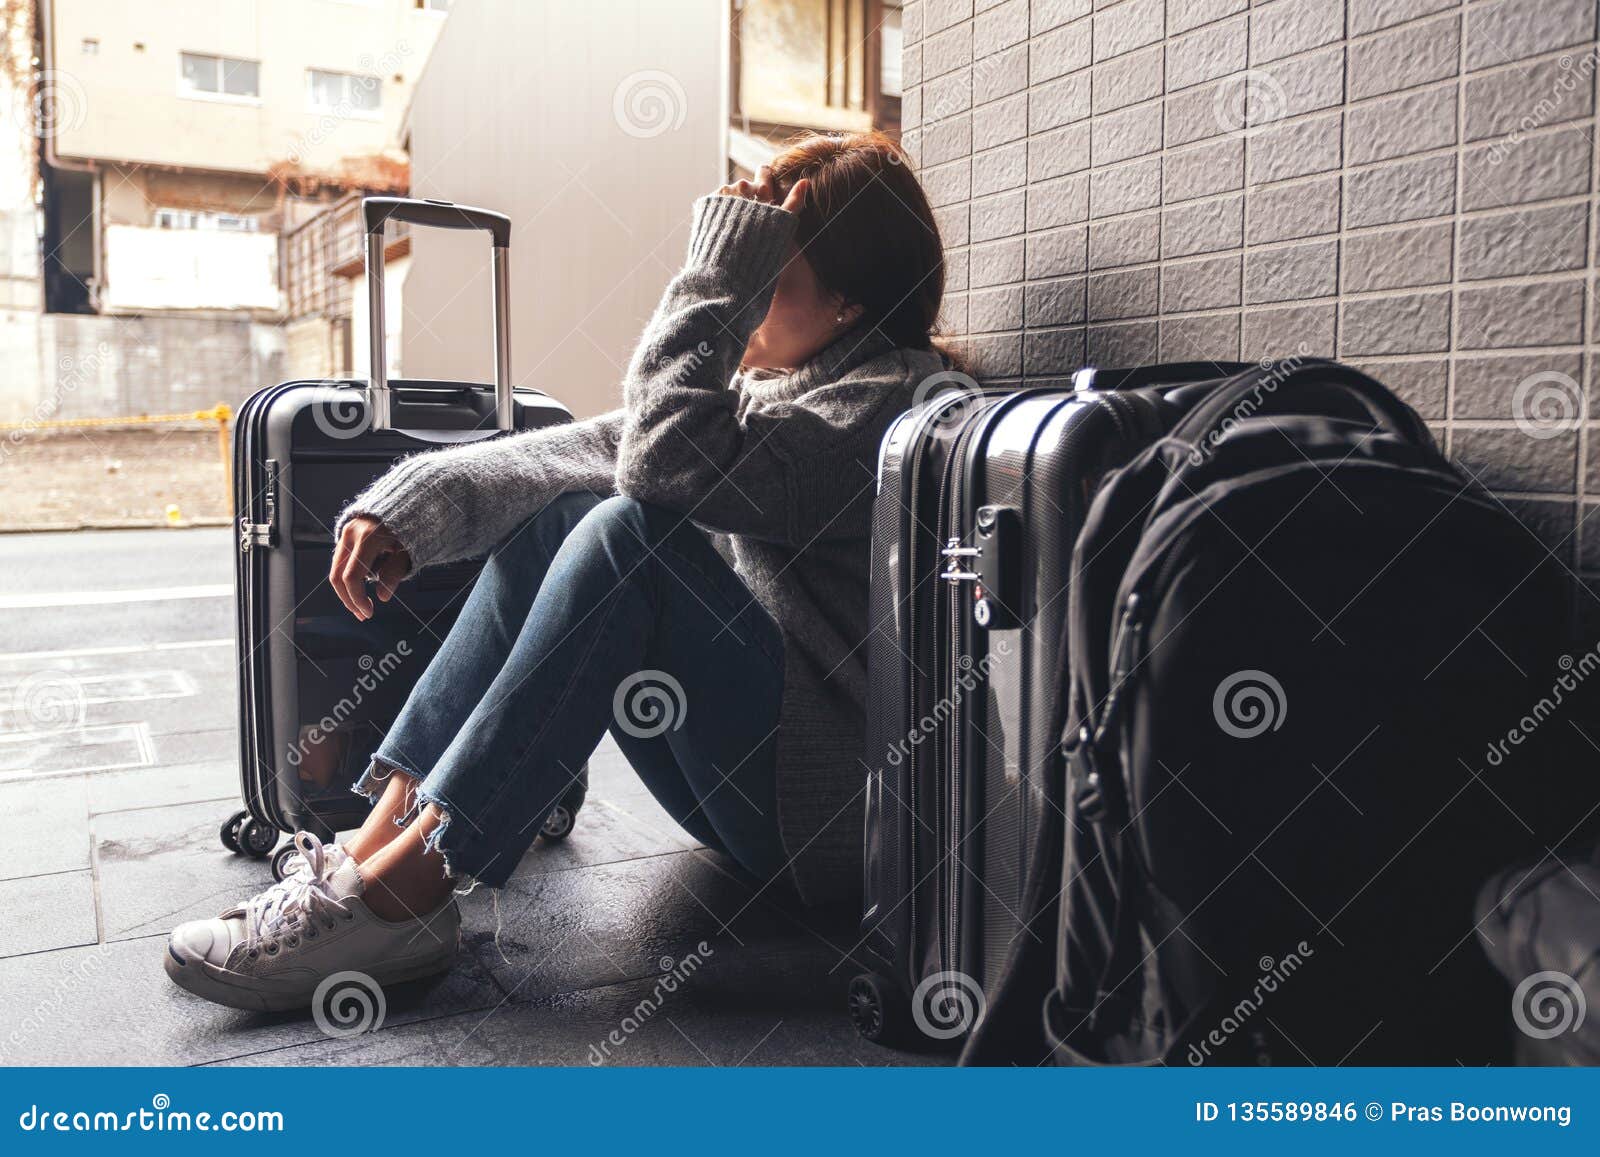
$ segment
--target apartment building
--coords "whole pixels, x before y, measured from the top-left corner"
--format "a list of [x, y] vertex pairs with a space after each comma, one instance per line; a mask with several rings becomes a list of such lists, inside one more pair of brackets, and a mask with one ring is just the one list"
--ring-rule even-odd
[[349, 319], [316, 315], [308, 325], [288, 325], [291, 295], [284, 283], [285, 237], [343, 199], [410, 187], [403, 126], [414, 86], [447, 19], [449, 0], [5, 0], [0, 62], [0, 214], [0, 344], [8, 369], [0, 388], [0, 420], [133, 415], [235, 403], [288, 370], [291, 334], [309, 351], [301, 360], [317, 369], [340, 366]]
[[347, 190], [403, 190], [407, 180], [400, 130], [411, 89], [427, 58], [448, 6], [441, 0], [167, 0], [159, 4], [131, 4], [116, 0], [40, 0], [40, 34], [45, 74], [59, 90], [44, 166], [46, 309], [58, 312], [141, 313], [153, 310], [226, 310], [276, 318], [284, 309], [278, 271], [278, 235]]

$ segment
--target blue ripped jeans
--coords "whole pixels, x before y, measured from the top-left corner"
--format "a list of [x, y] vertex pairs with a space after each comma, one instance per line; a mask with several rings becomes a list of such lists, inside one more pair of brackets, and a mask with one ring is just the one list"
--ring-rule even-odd
[[701, 530], [677, 512], [625, 498], [572, 492], [557, 499], [494, 549], [441, 649], [414, 689], [355, 791], [374, 797], [394, 771], [421, 779], [417, 798], [438, 805], [447, 818], [431, 837], [453, 874], [503, 886], [608, 727], [654, 797], [696, 840], [726, 853], [764, 880], [780, 875], [785, 864], [776, 809], [774, 753], [784, 670], [782, 633]]

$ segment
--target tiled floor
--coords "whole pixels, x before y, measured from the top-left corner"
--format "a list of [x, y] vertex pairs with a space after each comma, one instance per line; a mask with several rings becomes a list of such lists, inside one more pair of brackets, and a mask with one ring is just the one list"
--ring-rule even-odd
[[[727, 860], [698, 847], [659, 810], [608, 738], [591, 764], [591, 792], [572, 836], [560, 845], [535, 844], [499, 901], [481, 889], [464, 899], [465, 938], [458, 968], [439, 981], [390, 990], [382, 1029], [355, 1037], [329, 1037], [307, 1016], [244, 1013], [207, 1004], [172, 987], [160, 966], [165, 936], [174, 922], [214, 912], [271, 881], [266, 864], [224, 852], [216, 828], [237, 803], [232, 653], [227, 599], [0, 612], [0, 713], [63, 675], [70, 688], [85, 689], [71, 727], [26, 734], [0, 716], [0, 1064], [589, 1064], [834, 1064], [943, 1063], [946, 1055], [894, 1053], [858, 1040], [842, 1008], [855, 938], [853, 912], [799, 912], [758, 894]], [[126, 568], [175, 569], [186, 586], [210, 581], [228, 546], [221, 533], [187, 532], [171, 536], [101, 535], [123, 578], [102, 580], [103, 589], [154, 587], [167, 580], [159, 572], [131, 582]], [[0, 571], [23, 540], [0, 536]], [[663, 976], [687, 976], [665, 992]]]

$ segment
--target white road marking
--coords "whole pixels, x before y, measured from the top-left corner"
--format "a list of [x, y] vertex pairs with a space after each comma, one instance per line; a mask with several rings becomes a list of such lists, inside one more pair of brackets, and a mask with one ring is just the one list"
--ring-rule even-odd
[[42, 678], [60, 690], [66, 689], [65, 700], [80, 706], [113, 704], [195, 696], [199, 690], [188, 673], [174, 669], [149, 669], [93, 675], [79, 675], [67, 670], [53, 671], [46, 669], [24, 676], [16, 674], [0, 674], [0, 722], [13, 713], [27, 713], [25, 689], [31, 680]]
[[143, 602], [233, 597], [232, 583], [191, 586], [94, 591], [62, 592], [0, 595], [0, 610], [29, 609], [82, 606], [109, 605]]
[[235, 640], [231, 637], [187, 641], [56, 650], [46, 650], [26, 652], [0, 653], [0, 662], [13, 661], [136, 654], [144, 654], [154, 651], [168, 651], [211, 647], [232, 646]]
[[[62, 731], [0, 733], [0, 782], [5, 782], [153, 766], [155, 759], [155, 746], [146, 722], [86, 726]], [[98, 758], [103, 761], [82, 766], [49, 766], [63, 756], [70, 758], [74, 751], [85, 753], [90, 760]], [[93, 749], [103, 749], [107, 755], [119, 745], [126, 753], [123, 758], [108, 758]]]

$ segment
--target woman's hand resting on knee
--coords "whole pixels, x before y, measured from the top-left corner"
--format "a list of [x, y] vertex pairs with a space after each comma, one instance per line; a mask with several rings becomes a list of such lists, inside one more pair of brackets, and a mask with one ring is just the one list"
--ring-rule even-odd
[[411, 568], [410, 557], [394, 534], [377, 519], [369, 516], [351, 518], [343, 527], [334, 551], [328, 580], [342, 603], [360, 620], [370, 619], [375, 610], [366, 588], [368, 580], [375, 580], [378, 600], [388, 602]]

